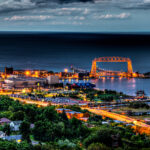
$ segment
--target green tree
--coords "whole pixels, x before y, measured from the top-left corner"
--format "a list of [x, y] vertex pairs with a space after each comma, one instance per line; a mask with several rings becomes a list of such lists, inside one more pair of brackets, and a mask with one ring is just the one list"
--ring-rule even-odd
[[66, 114], [64, 110], [63, 111], [63, 112], [59, 114], [60, 118], [60, 120], [65, 121], [63, 122], [68, 122], [68, 119]]
[[110, 128], [102, 128], [97, 131], [89, 135], [84, 141], [85, 142], [83, 142], [86, 147], [88, 147], [90, 144], [95, 143], [102, 143], [108, 146], [112, 146], [112, 135], [118, 134], [119, 133], [115, 130]]
[[5, 124], [3, 128], [3, 132], [7, 133], [6, 134], [6, 135], [10, 135], [11, 131], [10, 126], [11, 125]]
[[58, 120], [59, 117], [58, 116], [57, 112], [55, 111], [55, 107], [51, 106], [49, 106], [45, 108], [43, 112], [43, 114], [45, 117], [46, 118], [50, 121], [54, 121]]
[[38, 107], [37, 109], [36, 105], [30, 105], [26, 104], [26, 106], [25, 104], [23, 108], [26, 115], [27, 116], [25, 116], [27, 121], [29, 122], [33, 122], [32, 123], [36, 121], [36, 119], [38, 112]]
[[24, 141], [19, 144], [17, 144], [17, 150], [33, 150], [33, 146], [28, 143]]
[[45, 122], [41, 121], [39, 121], [35, 123], [35, 126], [33, 130], [33, 135], [35, 139], [41, 141], [46, 142], [55, 140], [55, 138], [54, 133], [55, 135], [54, 130], [54, 126], [48, 121], [43, 121]]
[[15, 121], [20, 120], [24, 120], [24, 116], [25, 116], [23, 111], [16, 111], [18, 112], [14, 112], [12, 117], [11, 120], [17, 120]]
[[22, 135], [22, 140], [27, 140], [25, 141], [30, 142], [30, 123], [25, 121], [23, 121], [20, 126], [20, 132]]
[[110, 150], [110, 148], [105, 145], [101, 143], [93, 143], [89, 145], [87, 149], [88, 150]]

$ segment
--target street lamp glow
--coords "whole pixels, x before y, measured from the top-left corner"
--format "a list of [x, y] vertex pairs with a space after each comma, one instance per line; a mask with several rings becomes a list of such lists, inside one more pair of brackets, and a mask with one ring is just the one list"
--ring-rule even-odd
[[26, 71], [25, 74], [27, 76], [31, 75], [30, 74], [30, 71]]
[[67, 67], [66, 69], [65, 67], [64, 72], [67, 73], [68, 71]]

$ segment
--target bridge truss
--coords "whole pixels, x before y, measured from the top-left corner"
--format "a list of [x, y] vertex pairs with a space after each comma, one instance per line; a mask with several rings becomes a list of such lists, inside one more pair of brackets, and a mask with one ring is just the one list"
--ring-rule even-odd
[[[120, 57], [98, 57], [100, 58], [96, 58], [92, 61], [91, 74], [92, 77], [107, 76], [123, 76], [128, 77], [132, 76], [133, 73], [132, 62], [130, 58]], [[97, 72], [97, 62], [126, 62], [127, 64], [127, 72], [113, 71], [105, 71]]]

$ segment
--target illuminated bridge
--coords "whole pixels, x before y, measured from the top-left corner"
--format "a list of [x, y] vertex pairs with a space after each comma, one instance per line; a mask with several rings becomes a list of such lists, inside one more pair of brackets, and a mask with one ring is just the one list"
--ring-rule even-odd
[[[125, 77], [129, 77], [133, 76], [133, 73], [132, 62], [130, 58], [120, 57], [98, 57], [100, 58], [95, 58], [92, 62], [91, 73], [91, 77], [95, 77], [106, 76], [118, 76]], [[106, 70], [103, 70], [99, 68], [98, 70], [97, 66], [97, 62], [126, 62], [127, 64], [127, 69], [128, 71], [126, 72], [116, 71], [108, 70], [110, 71]]]

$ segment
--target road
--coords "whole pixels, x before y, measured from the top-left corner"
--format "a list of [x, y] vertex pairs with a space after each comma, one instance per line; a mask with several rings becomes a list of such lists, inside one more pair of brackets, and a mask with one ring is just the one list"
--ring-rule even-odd
[[[147, 124], [130, 117], [123, 115], [118, 114], [116, 113], [110, 112], [106, 110], [99, 109], [93, 108], [83, 108], [81, 109], [86, 109], [92, 113], [103, 116], [111, 118], [115, 120], [123, 121], [127, 123], [131, 123], [135, 125], [135, 128], [136, 132], [140, 133], [144, 133], [150, 135], [150, 125]], [[33, 101], [35, 100], [25, 99], [11, 97], [12, 99], [21, 101], [21, 102], [29, 104], [36, 104], [36, 105], [45, 107], [49, 105], [49, 102]], [[5, 92], [4, 96], [6, 94]], [[7, 94], [9, 95], [8, 92]]]
[[19, 98], [9, 97], [15, 100], [19, 100], [21, 102], [28, 104], [36, 104], [36, 105], [45, 107], [49, 105], [51, 103], [47, 102], [36, 101], [25, 99]]
[[98, 109], [92, 108], [83, 108], [81, 109], [86, 109], [92, 113], [94, 113], [94, 114], [103, 116], [111, 118], [115, 120], [123, 121], [127, 123], [131, 123], [135, 125], [135, 127], [136, 131], [140, 133], [144, 133], [150, 135], [150, 125], [147, 124], [142, 122], [143, 121], [139, 121], [133, 118], [123, 115], [117, 114], [118, 113], [109, 112], [105, 110]]

